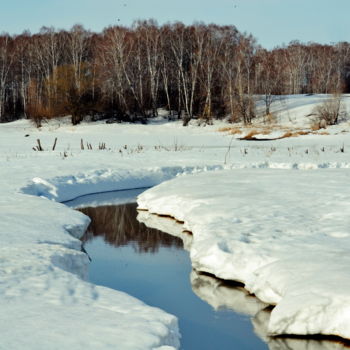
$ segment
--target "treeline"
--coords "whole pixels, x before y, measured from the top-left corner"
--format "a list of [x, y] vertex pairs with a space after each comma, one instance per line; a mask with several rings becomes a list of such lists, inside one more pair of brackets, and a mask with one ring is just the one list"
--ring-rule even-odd
[[157, 115], [157, 109], [161, 107], [169, 110], [169, 116], [176, 116], [183, 119], [184, 125], [195, 116], [208, 120], [229, 115], [235, 121], [250, 123], [255, 116], [253, 96], [261, 95], [265, 102], [268, 115], [273, 95], [308, 93], [319, 93], [350, 92], [350, 44], [346, 42], [330, 45], [293, 42], [286, 46], [268, 50], [261, 48], [252, 36], [238, 31], [234, 26], [225, 26], [198, 24], [187, 26], [181, 23], [175, 23], [159, 26], [152, 20], [135, 22], [131, 28], [116, 26], [109, 27], [97, 34], [86, 30], [78, 24], [68, 31], [45, 27], [37, 34], [24, 33], [16, 36], [0, 34], [0, 122], [8, 121], [23, 117], [32, 118], [39, 126], [42, 119], [71, 115], [73, 124], [77, 124], [87, 115], [125, 120], [146, 119]]

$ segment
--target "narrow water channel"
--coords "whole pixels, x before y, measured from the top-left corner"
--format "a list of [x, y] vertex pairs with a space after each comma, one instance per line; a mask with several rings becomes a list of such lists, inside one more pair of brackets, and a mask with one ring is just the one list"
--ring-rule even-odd
[[182, 240], [166, 233], [146, 226], [137, 220], [136, 196], [144, 190], [133, 190], [82, 197], [66, 204], [83, 212], [93, 220], [83, 239], [84, 247], [91, 259], [89, 274], [90, 281], [96, 284], [123, 291], [141, 300], [150, 305], [158, 307], [178, 317], [181, 336], [181, 349], [190, 350], [226, 350], [230, 349], [247, 350], [277, 349], [288, 350], [336, 350], [345, 349], [345, 345], [335, 342], [306, 339], [282, 338], [271, 338], [266, 335], [266, 327], [269, 317], [269, 312], [266, 306], [250, 295], [240, 285], [232, 284], [192, 270], [188, 252], [184, 250]]

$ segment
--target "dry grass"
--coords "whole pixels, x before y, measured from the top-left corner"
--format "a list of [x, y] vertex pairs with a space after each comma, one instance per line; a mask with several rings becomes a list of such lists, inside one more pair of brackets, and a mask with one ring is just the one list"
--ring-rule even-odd
[[314, 119], [310, 125], [310, 128], [312, 131], [316, 131], [322, 129], [326, 129], [327, 125], [327, 124], [325, 120], [320, 120], [316, 118], [317, 119]]
[[[281, 126], [276, 124], [264, 125], [256, 125], [249, 127], [245, 126], [227, 127], [223, 127], [217, 131], [226, 132], [231, 135], [243, 134], [239, 139], [242, 140], [255, 140], [259, 141], [259, 139], [256, 139], [256, 135], [266, 135], [266, 138], [259, 138], [262, 140], [275, 140], [287, 138], [303, 136], [311, 134], [324, 135], [328, 135], [330, 134], [326, 131], [321, 132], [320, 130], [323, 129], [323, 126], [316, 122], [310, 125], [310, 129], [293, 128], [285, 126]], [[272, 137], [272, 133], [278, 133], [281, 135], [276, 137]]]
[[290, 131], [287, 132], [282, 136], [279, 138], [285, 138], [294, 137], [294, 133]]
[[322, 125], [321, 124], [320, 122], [316, 121], [314, 122], [310, 125], [310, 129], [313, 131], [317, 131], [321, 129], [322, 129], [326, 128]]
[[243, 140], [251, 140], [256, 138], [253, 136], [260, 134], [260, 132], [256, 130], [251, 130], [249, 133], [241, 138]]
[[231, 127], [221, 127], [223, 128], [219, 128], [218, 131], [221, 132], [228, 132], [232, 129], [234, 128]]
[[237, 134], [241, 134], [242, 132], [242, 130], [238, 128], [231, 128], [231, 131], [230, 129], [229, 134], [233, 135]]
[[311, 133], [310, 131], [300, 130], [296, 131], [289, 131], [285, 133], [285, 134], [280, 137], [281, 139], [286, 138], [302, 136], [307, 135]]
[[227, 132], [232, 135], [237, 134], [241, 134], [242, 132], [242, 130], [240, 128], [236, 127], [224, 127], [217, 130], [220, 132]]
[[312, 124], [310, 127], [311, 130], [314, 131], [314, 132], [319, 130], [320, 128], [319, 124], [315, 123], [316, 124]]
[[[290, 130], [286, 129], [288, 130], [282, 135], [278, 137], [271, 138], [271, 140], [275, 140], [293, 137], [297, 137], [307, 135], [311, 133], [311, 131], [299, 130]], [[255, 136], [259, 134], [262, 135], [269, 135], [274, 131], [281, 131], [284, 129], [280, 128], [279, 130], [265, 130], [267, 129], [261, 130], [253, 130], [245, 136], [240, 139], [243, 140], [255, 140]], [[268, 138], [269, 137], [265, 138], [268, 139]]]

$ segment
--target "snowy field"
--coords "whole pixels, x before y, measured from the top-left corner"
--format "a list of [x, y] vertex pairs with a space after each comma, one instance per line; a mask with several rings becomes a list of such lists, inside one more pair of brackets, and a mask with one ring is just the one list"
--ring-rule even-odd
[[[139, 206], [159, 214], [167, 214], [185, 222], [185, 228], [193, 232], [193, 241], [188, 244], [194, 267], [222, 278], [239, 280], [264, 303], [275, 305], [265, 334], [331, 334], [350, 339], [350, 276], [348, 272], [350, 182], [350, 127], [347, 121], [326, 130], [328, 135], [318, 133], [272, 141], [238, 141], [239, 136], [217, 131], [228, 126], [223, 121], [210, 126], [190, 126], [184, 129], [179, 122], [166, 123], [160, 119], [148, 125], [90, 123], [74, 127], [63, 121], [46, 123], [39, 131], [26, 120], [0, 125], [0, 216], [2, 224], [0, 231], [0, 349], [60, 349], [66, 347], [74, 349], [113, 349], [117, 343], [119, 349], [179, 349], [180, 336], [176, 318], [160, 310], [148, 306], [126, 294], [90, 284], [86, 280], [89, 260], [81, 250], [79, 238], [89, 223], [89, 219], [59, 203], [87, 193], [161, 185], [147, 191], [139, 199]], [[322, 96], [299, 96], [282, 102], [291, 109], [278, 111], [282, 125], [304, 125], [311, 107], [322, 100]], [[33, 151], [38, 138], [44, 152]], [[106, 149], [97, 149], [101, 143], [106, 143]], [[57, 142], [56, 150], [51, 151], [55, 138]]]

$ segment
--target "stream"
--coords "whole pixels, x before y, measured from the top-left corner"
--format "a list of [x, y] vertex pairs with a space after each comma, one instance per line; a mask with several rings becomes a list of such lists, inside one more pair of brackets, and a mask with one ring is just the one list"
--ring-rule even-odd
[[[82, 239], [85, 249], [91, 259], [89, 271], [89, 279], [92, 283], [123, 291], [143, 301], [149, 305], [157, 307], [177, 316], [181, 335], [181, 350], [226, 350], [230, 349], [249, 350], [277, 349], [288, 350], [336, 350], [345, 349], [345, 345], [337, 342], [317, 339], [275, 338], [266, 336], [266, 329], [270, 314], [269, 308], [254, 297], [248, 294], [241, 285], [217, 279], [212, 276], [192, 270], [191, 263], [187, 249], [191, 237], [180, 238], [147, 226], [142, 222], [142, 212], [137, 212], [136, 196], [146, 189], [113, 192], [84, 196], [65, 204], [91, 217], [92, 221], [85, 235]], [[159, 223], [155, 226], [164, 227], [177, 225], [178, 232], [182, 232], [182, 226], [167, 218], [153, 217], [152, 222]]]

